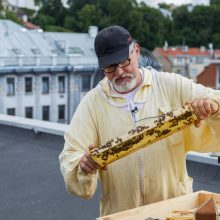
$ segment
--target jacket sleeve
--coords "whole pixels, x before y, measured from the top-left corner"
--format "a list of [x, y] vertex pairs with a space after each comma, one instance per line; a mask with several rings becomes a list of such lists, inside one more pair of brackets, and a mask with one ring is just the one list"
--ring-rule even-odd
[[65, 142], [63, 150], [59, 157], [61, 171], [65, 182], [66, 188], [68, 192], [79, 196], [82, 198], [87, 199], [91, 198], [95, 192], [97, 187], [97, 182], [98, 174], [84, 174], [80, 168], [79, 162], [85, 152], [87, 151], [90, 144], [98, 145], [97, 126], [95, 122], [95, 109], [92, 110], [88, 103], [88, 98], [85, 97], [82, 101], [78, 107], [64, 136]]
[[[187, 148], [186, 151], [190, 150], [200, 152], [220, 152], [220, 108], [217, 113], [216, 113], [208, 119], [202, 121], [201, 125], [198, 129], [194, 126], [190, 126], [185, 132], [186, 136], [186, 144]], [[209, 98], [215, 101], [220, 107], [220, 91], [209, 88], [199, 84], [193, 83], [192, 81], [182, 77], [180, 77], [179, 84], [179, 90], [181, 99], [183, 105], [187, 101], [192, 101], [197, 98]]]

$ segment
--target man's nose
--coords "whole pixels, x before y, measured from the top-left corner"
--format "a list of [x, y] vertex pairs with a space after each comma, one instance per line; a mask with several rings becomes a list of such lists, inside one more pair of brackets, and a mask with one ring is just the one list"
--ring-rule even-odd
[[116, 66], [115, 75], [117, 76], [121, 76], [124, 72], [123, 68], [121, 68], [118, 66]]

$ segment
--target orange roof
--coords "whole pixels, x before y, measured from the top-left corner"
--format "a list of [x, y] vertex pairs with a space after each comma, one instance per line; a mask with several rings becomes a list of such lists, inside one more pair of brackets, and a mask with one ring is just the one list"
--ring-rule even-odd
[[176, 49], [168, 48], [165, 52], [165, 50], [162, 49], [164, 48], [158, 48], [161, 54], [165, 56], [172, 56], [183, 55], [200, 56], [208, 56], [209, 54], [209, 52], [207, 50], [203, 51], [200, 50], [200, 48], [188, 48], [188, 50], [186, 51], [184, 51], [180, 48], [174, 48]]
[[33, 24], [29, 22], [23, 22], [23, 25], [28, 29], [39, 29], [39, 26]]
[[220, 55], [220, 50], [218, 49], [214, 51], [214, 53]]

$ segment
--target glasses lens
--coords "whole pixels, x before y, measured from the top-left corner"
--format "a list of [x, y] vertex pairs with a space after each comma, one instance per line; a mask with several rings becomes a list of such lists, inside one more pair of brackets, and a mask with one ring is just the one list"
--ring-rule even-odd
[[126, 60], [118, 64], [118, 66], [122, 68], [128, 66], [130, 63], [130, 59]]
[[115, 65], [111, 65], [113, 66], [105, 67], [104, 70], [105, 73], [110, 73], [114, 71], [115, 71], [116, 67]]

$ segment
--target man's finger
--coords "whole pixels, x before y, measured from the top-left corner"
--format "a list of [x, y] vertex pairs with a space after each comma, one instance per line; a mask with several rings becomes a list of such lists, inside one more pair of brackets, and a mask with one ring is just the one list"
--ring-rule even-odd
[[89, 166], [87, 166], [89, 165], [83, 162], [80, 164], [80, 166], [81, 168], [84, 173], [86, 174], [90, 173], [95, 174], [96, 172], [96, 170], [94, 170]]
[[195, 124], [195, 128], [196, 126], [197, 128], [201, 126], [201, 121], [197, 121]]
[[211, 105], [211, 114], [212, 114], [216, 113], [219, 109], [219, 105], [215, 102], [212, 102]]
[[91, 150], [95, 148], [95, 145], [91, 144], [89, 146], [89, 150]]

